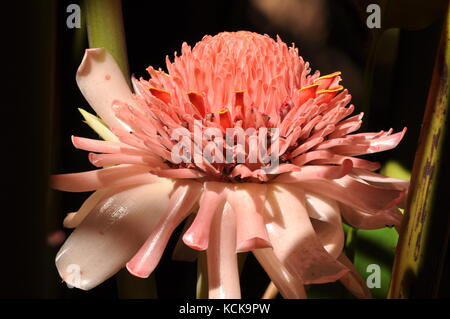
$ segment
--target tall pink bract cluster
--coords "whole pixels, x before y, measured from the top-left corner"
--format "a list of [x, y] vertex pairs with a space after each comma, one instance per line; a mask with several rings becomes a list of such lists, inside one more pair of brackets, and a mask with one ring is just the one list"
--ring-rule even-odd
[[[264, 35], [242, 31], [221, 33], [213, 37], [206, 36], [192, 48], [183, 43], [181, 54], [172, 62], [167, 58], [167, 72], [149, 67], [150, 80], [132, 78], [133, 95], [113, 58], [103, 49], [88, 49], [77, 74], [77, 82], [86, 99], [108, 127], [111, 139], [106, 141], [72, 137], [75, 147], [89, 152], [89, 160], [97, 167], [107, 167], [87, 172], [52, 176], [52, 184], [57, 189], [74, 192], [95, 191], [77, 212], [68, 214], [65, 226], [76, 228], [56, 256], [56, 264], [63, 280], [81, 289], [91, 289], [125, 267], [137, 277], [148, 277], [157, 265], [174, 228], [188, 218], [186, 230], [181, 237], [186, 249], [207, 250], [209, 298], [240, 298], [237, 253], [252, 251], [284, 298], [305, 298], [305, 285], [339, 280], [357, 297], [369, 297], [370, 293], [361, 277], [343, 252], [344, 240], [343, 221], [357, 228], [372, 229], [400, 225], [402, 215], [399, 209], [407, 192], [408, 182], [375, 174], [380, 164], [354, 157], [392, 149], [401, 141], [407, 129], [393, 135], [392, 130], [373, 133], [353, 133], [361, 127], [363, 113], [351, 116], [354, 110], [349, 92], [341, 85], [340, 71], [322, 77], [318, 71], [312, 74], [309, 65], [298, 54], [298, 49]], [[78, 277], [69, 271], [74, 264], [79, 268]], [[174, 160], [174, 153], [181, 153], [185, 161]], [[262, 148], [272, 161], [264, 160]]]

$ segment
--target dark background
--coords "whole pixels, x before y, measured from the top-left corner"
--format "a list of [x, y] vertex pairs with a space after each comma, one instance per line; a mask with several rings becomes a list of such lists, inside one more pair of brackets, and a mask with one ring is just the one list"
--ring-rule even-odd
[[[1, 33], [3, 62], [1, 67], [2, 87], [1, 113], [2, 127], [2, 190], [1, 249], [0, 298], [118, 298], [115, 277], [89, 292], [68, 289], [60, 280], [54, 265], [54, 258], [58, 248], [47, 245], [47, 235], [62, 228], [62, 220], [67, 212], [77, 210], [87, 194], [64, 194], [50, 191], [47, 184], [48, 174], [92, 169], [85, 152], [74, 149], [70, 142], [70, 135], [95, 137], [94, 133], [82, 122], [77, 107], [89, 108], [75, 84], [75, 73], [88, 41], [81, 31], [66, 28], [67, 5], [78, 1], [26, 1], [2, 6]], [[373, 95], [367, 100], [363, 75], [368, 59], [372, 34], [365, 24], [366, 15], [359, 1], [306, 1], [308, 10], [298, 11], [282, 9], [282, 2], [271, 10], [265, 11], [253, 1], [124, 1], [123, 11], [128, 50], [130, 71], [136, 75], [146, 77], [145, 69], [150, 65], [164, 68], [165, 56], [180, 50], [183, 40], [192, 46], [206, 34], [215, 34], [222, 31], [249, 30], [274, 36], [279, 34], [286, 43], [294, 42], [303, 57], [324, 74], [339, 70], [343, 72], [343, 83], [354, 97], [353, 102], [359, 110], [370, 107], [370, 116], [366, 119], [367, 129], [375, 131], [392, 127], [396, 132], [407, 126], [408, 134], [397, 150], [372, 156], [373, 160], [397, 159], [409, 169], [412, 165], [442, 22], [442, 14], [418, 27], [397, 30], [381, 44], [374, 71]], [[180, 297], [195, 297], [196, 263], [173, 262], [170, 258], [171, 250], [177, 239], [175, 235], [156, 271], [159, 296], [163, 298]], [[243, 297], [259, 298], [269, 280], [254, 259], [250, 257], [245, 265], [242, 277]]]

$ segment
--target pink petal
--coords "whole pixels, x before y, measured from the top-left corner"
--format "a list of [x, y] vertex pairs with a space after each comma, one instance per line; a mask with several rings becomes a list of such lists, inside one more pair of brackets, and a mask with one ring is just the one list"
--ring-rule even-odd
[[79, 149], [91, 152], [113, 154], [119, 154], [119, 153], [131, 155], [152, 156], [152, 153], [145, 150], [139, 149], [130, 145], [120, 142], [108, 141], [98, 140], [80, 137], [72, 136], [71, 139], [74, 146]]
[[229, 186], [227, 183], [215, 182], [205, 182], [203, 193], [200, 199], [199, 209], [193, 223], [183, 236], [183, 240], [186, 245], [197, 250], [207, 250], [209, 241], [211, 224], [215, 214], [223, 210], [223, 206], [226, 201]]
[[285, 266], [275, 255], [273, 249], [266, 248], [264, 249], [257, 249], [252, 251], [253, 253], [272, 281], [276, 286], [284, 298], [295, 299], [305, 299], [307, 298], [302, 279], [295, 273], [292, 273], [287, 270]]
[[112, 107], [115, 100], [132, 105], [136, 104], [131, 91], [119, 67], [113, 57], [103, 48], [97, 48], [93, 49], [87, 49], [81, 64], [78, 69], [76, 78], [79, 88], [88, 102], [95, 111], [110, 128], [126, 128], [126, 126], [115, 117]]
[[266, 184], [248, 183], [243, 183], [234, 185], [234, 189], [229, 191], [227, 199], [236, 215], [237, 221], [237, 244], [236, 246], [237, 252], [243, 252], [255, 249], [272, 247], [271, 246], [267, 232], [265, 228], [263, 215], [265, 202], [266, 190]]
[[373, 139], [368, 140], [364, 143], [359, 145], [345, 146], [338, 146], [333, 148], [333, 152], [339, 154], [351, 156], [355, 156], [380, 152], [392, 149], [396, 147], [400, 142], [403, 138], [407, 130], [406, 126], [402, 131], [391, 135], [388, 135]]
[[90, 171], [78, 173], [60, 174], [50, 176], [50, 184], [52, 188], [63, 191], [72, 192], [83, 192], [92, 191], [104, 188], [130, 185], [147, 184], [163, 181], [162, 179], [149, 173], [149, 168], [145, 166], [123, 164], [121, 165]]
[[323, 195], [354, 208], [370, 214], [376, 214], [377, 212], [385, 210], [396, 205], [401, 200], [404, 195], [404, 192], [393, 190], [388, 190], [363, 183], [348, 176], [343, 177], [343, 178], [335, 180], [326, 180], [326, 179], [302, 182], [300, 186], [308, 192], [310, 192]]
[[350, 271], [346, 274], [340, 279], [341, 283], [356, 297], [362, 299], [370, 299], [372, 298], [370, 290], [368, 288], [364, 278], [360, 275], [358, 271], [344, 253], [338, 259], [341, 263], [345, 265]]
[[361, 229], [366, 229], [370, 230], [383, 228], [387, 226], [393, 226], [400, 227], [402, 220], [403, 215], [398, 208], [394, 207], [390, 209], [378, 212], [377, 214], [369, 214], [359, 210], [350, 207], [346, 205], [341, 204], [342, 209], [341, 212], [344, 219], [348, 224], [356, 228]]
[[129, 259], [139, 248], [163, 215], [169, 202], [169, 195], [173, 184], [168, 180], [163, 182], [139, 186], [127, 189], [103, 200], [97, 205], [69, 237], [58, 253], [56, 259], [56, 265], [61, 278], [71, 285], [81, 289], [88, 290], [96, 286], [112, 276], [122, 268]]
[[92, 152], [107, 153], [120, 153], [121, 149], [120, 148], [122, 143], [118, 142], [107, 141], [91, 139], [80, 137], [75, 136], [71, 136], [72, 144], [78, 149], [84, 150]]
[[140, 155], [118, 154], [101, 154], [89, 153], [89, 160], [93, 165], [97, 167], [101, 167], [113, 165], [129, 164], [140, 165], [145, 165], [150, 168], [167, 167], [160, 158], [153, 156], [149, 155], [145, 156]]
[[189, 179], [200, 178], [205, 176], [205, 174], [197, 170], [184, 168], [180, 168], [178, 169], [169, 169], [151, 170], [151, 173], [160, 177], [170, 178], [181, 179]]
[[336, 154], [328, 150], [318, 150], [316, 151], [311, 151], [303, 154], [295, 158], [292, 162], [294, 165], [302, 166], [308, 163], [312, 165], [321, 164], [341, 164], [348, 159], [352, 161], [353, 167], [365, 169], [370, 170], [376, 170], [380, 168], [380, 164], [375, 162], [371, 162], [363, 159], [346, 156]]
[[160, 259], [170, 237], [175, 228], [190, 214], [200, 195], [201, 188], [201, 184], [193, 181], [189, 182], [179, 182], [174, 186], [175, 190], [171, 196], [169, 204], [163, 218], [160, 221], [140, 249], [126, 265], [130, 273], [138, 277], [145, 278], [150, 275], [157, 265]]
[[306, 205], [304, 191], [298, 186], [287, 184], [274, 184], [269, 187], [266, 205], [266, 217], [268, 221], [266, 227], [276, 256], [289, 272], [296, 274], [303, 279], [304, 284], [323, 283], [334, 281], [343, 276], [348, 270], [326, 251], [316, 235], [305, 206]]
[[212, 231], [210, 235], [209, 245], [207, 251], [208, 276], [209, 296], [210, 299], [237, 299], [241, 297], [240, 291], [239, 276], [236, 249], [236, 215], [227, 203], [225, 205], [223, 211], [215, 215], [212, 225]]
[[377, 186], [388, 189], [406, 191], [409, 187], [409, 181], [396, 178], [389, 177], [365, 170], [361, 169], [354, 168], [352, 172], [352, 176], [359, 178], [367, 182], [372, 185]]
[[307, 193], [305, 194], [306, 200], [306, 206], [313, 226], [320, 241], [329, 254], [335, 258], [339, 257], [342, 252], [345, 239], [339, 206], [336, 201], [316, 194]]
[[230, 176], [232, 177], [241, 176], [241, 178], [245, 178], [250, 177], [252, 176], [252, 172], [247, 166], [242, 164], [237, 164], [232, 171]]
[[267, 173], [268, 174], [281, 174], [295, 171], [299, 171], [302, 169], [296, 165], [285, 163], [282, 164], [278, 165], [273, 169], [268, 170]]
[[304, 181], [318, 180], [323, 179], [337, 179], [341, 178], [351, 172], [353, 165], [351, 160], [344, 160], [342, 164], [338, 166], [324, 165], [307, 165], [300, 167], [300, 169], [294, 172], [285, 173], [274, 179], [274, 183], [296, 183]]

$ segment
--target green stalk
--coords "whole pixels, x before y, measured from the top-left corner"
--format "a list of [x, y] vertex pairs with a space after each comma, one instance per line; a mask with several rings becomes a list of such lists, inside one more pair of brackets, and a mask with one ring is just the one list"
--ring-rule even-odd
[[129, 73], [126, 44], [122, 13], [122, 5], [121, 0], [84, 0], [84, 7], [86, 11], [88, 38], [90, 48], [106, 48], [119, 65], [126, 79], [130, 79]]
[[447, 17], [443, 26], [443, 31], [434, 70], [413, 169], [408, 204], [396, 255], [388, 298], [430, 298], [437, 297], [442, 285], [441, 278], [449, 237], [450, 213], [450, 204], [448, 200], [448, 191], [450, 184], [448, 177], [449, 171], [448, 165], [450, 146], [450, 137], [447, 125], [449, 120], [449, 76], [448, 72], [450, 65], [450, 14], [447, 8]]
[[206, 252], [204, 251], [199, 251], [197, 261], [197, 276], [196, 297], [198, 299], [207, 299], [208, 297], [208, 290], [207, 261]]

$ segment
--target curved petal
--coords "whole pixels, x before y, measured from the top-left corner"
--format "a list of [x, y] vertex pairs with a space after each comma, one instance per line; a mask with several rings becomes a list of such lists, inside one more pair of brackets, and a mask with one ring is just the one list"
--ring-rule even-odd
[[234, 212], [228, 203], [224, 205], [223, 212], [215, 214], [212, 226], [212, 231], [210, 235], [209, 245], [207, 251], [208, 276], [209, 296], [210, 299], [237, 299], [241, 297], [236, 249], [236, 217]]
[[147, 278], [156, 267], [161, 257], [169, 239], [172, 233], [179, 224], [190, 214], [200, 195], [201, 191], [201, 184], [194, 181], [188, 182], [179, 182], [174, 186], [175, 190], [171, 196], [168, 206], [163, 218], [159, 222], [156, 226], [140, 249], [126, 265], [130, 273], [138, 277]]
[[328, 150], [315, 150], [303, 154], [299, 156], [292, 160], [292, 163], [299, 166], [302, 166], [308, 163], [312, 165], [335, 164], [341, 164], [348, 159], [352, 161], [353, 167], [365, 169], [370, 170], [376, 170], [380, 168], [380, 164], [376, 162], [372, 162], [359, 158], [357, 158], [336, 154]]
[[304, 191], [298, 186], [290, 184], [274, 184], [269, 186], [267, 194], [266, 209], [266, 218], [268, 221], [266, 225], [275, 255], [280, 261], [290, 272], [298, 274], [303, 280], [304, 284], [323, 283], [334, 281], [343, 276], [348, 270], [326, 251], [316, 235], [307, 212], [306, 207]]
[[286, 268], [275, 255], [273, 249], [267, 248], [262, 249], [257, 249], [252, 251], [253, 253], [272, 281], [276, 286], [284, 298], [295, 299], [305, 299], [307, 298], [302, 279], [298, 275], [294, 273], [289, 272]]
[[77, 72], [76, 79], [79, 88], [90, 105], [106, 124], [111, 128], [122, 128], [129, 129], [125, 125], [116, 118], [112, 108], [114, 101], [118, 100], [133, 106], [136, 104], [131, 91], [119, 67], [113, 57], [104, 48], [95, 48], [93, 49], [87, 49]]
[[345, 239], [339, 206], [337, 202], [331, 199], [315, 194], [307, 193], [305, 194], [306, 200], [306, 205], [309, 215], [312, 219], [311, 221], [315, 231], [318, 236], [320, 241], [329, 254], [336, 258], [341, 255], [344, 244], [344, 237]]
[[199, 209], [193, 223], [185, 233], [183, 236], [183, 240], [186, 245], [197, 250], [207, 250], [209, 242], [211, 225], [215, 214], [222, 210], [226, 200], [229, 185], [227, 183], [215, 182], [205, 182], [203, 193], [200, 199], [199, 205]]
[[185, 168], [181, 168], [179, 169], [169, 169], [151, 170], [151, 173], [158, 176], [162, 177], [180, 179], [192, 179], [205, 177], [205, 174], [204, 174], [197, 170]]
[[85, 172], [64, 174], [58, 174], [50, 176], [50, 184], [52, 188], [63, 191], [72, 192], [87, 192], [109, 187], [143, 184], [148, 184], [162, 181], [164, 179], [149, 173], [149, 168], [146, 166], [122, 164], [117, 166], [94, 170]]
[[130, 188], [116, 194], [100, 202], [66, 241], [56, 256], [56, 265], [61, 278], [71, 285], [84, 290], [88, 290], [96, 286], [113, 275], [122, 268], [130, 257], [137, 251], [164, 213], [169, 201], [169, 194], [174, 184], [168, 180], [158, 183]]
[[359, 169], [355, 168], [352, 172], [352, 176], [359, 178], [367, 182], [372, 185], [377, 186], [388, 189], [397, 190], [403, 191], [408, 190], [410, 182], [408, 180], [404, 180], [396, 178], [389, 177], [369, 171], [363, 169]]
[[344, 204], [367, 213], [374, 214], [392, 207], [396, 205], [404, 196], [404, 192], [395, 190], [389, 190], [370, 185], [357, 180], [349, 176], [344, 177], [336, 180], [326, 180], [326, 179], [302, 182], [301, 185], [307, 192], [311, 192], [316, 194], [320, 194]]
[[133, 155], [147, 155], [152, 154], [145, 151], [126, 144], [119, 141], [113, 141], [99, 140], [80, 137], [76, 136], [72, 136], [71, 138], [73, 146], [79, 149], [91, 152], [101, 153], [116, 154], [121, 153]]
[[272, 247], [265, 227], [263, 213], [264, 215], [264, 210], [266, 194], [266, 184], [248, 183], [243, 183], [235, 186], [233, 190], [229, 191], [227, 199], [236, 215], [237, 223], [237, 242], [236, 246], [237, 252], [245, 252], [255, 249]]
[[308, 165], [300, 167], [298, 171], [286, 173], [281, 175], [274, 180], [274, 182], [279, 183], [297, 183], [303, 181], [313, 180], [320, 179], [337, 179], [341, 178], [351, 172], [353, 165], [352, 160], [347, 159], [342, 162], [342, 165], [335, 166], [327, 165]]
[[371, 133], [362, 133], [357, 136], [367, 136], [368, 138], [365, 142], [361, 144], [342, 146], [337, 146], [332, 149], [335, 153], [343, 155], [353, 156], [357, 156], [367, 154], [371, 154], [388, 150], [395, 148], [400, 142], [403, 138], [407, 130], [406, 126], [402, 131], [394, 134], [387, 134], [383, 136], [375, 138], [371, 138], [369, 137]]
[[400, 227], [403, 215], [398, 208], [392, 208], [388, 210], [382, 211], [376, 214], [368, 214], [356, 209], [350, 207], [346, 205], [341, 204], [341, 212], [344, 219], [348, 224], [356, 228], [361, 229], [365, 229], [370, 230], [383, 228], [389, 226], [393, 226]]
[[350, 271], [341, 278], [340, 281], [355, 297], [362, 299], [370, 299], [372, 298], [370, 290], [369, 290], [365, 281], [363, 277], [359, 273], [356, 268], [347, 257], [344, 253], [338, 259], [341, 263], [345, 265]]
[[167, 167], [160, 158], [150, 155], [142, 155], [118, 154], [101, 154], [89, 153], [88, 157], [90, 162], [97, 167], [101, 167], [113, 165], [129, 164], [138, 165], [144, 165], [149, 167], [153, 169], [159, 167]]

